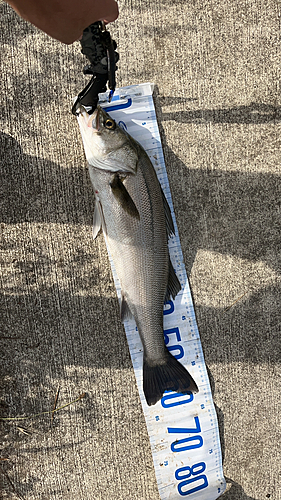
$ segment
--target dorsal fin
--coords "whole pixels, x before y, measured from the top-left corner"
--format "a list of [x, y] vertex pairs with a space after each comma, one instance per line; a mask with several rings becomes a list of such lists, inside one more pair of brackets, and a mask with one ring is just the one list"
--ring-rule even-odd
[[181, 289], [181, 285], [176, 275], [172, 264], [170, 258], [169, 259], [169, 273], [167, 289], [165, 298], [165, 302], [169, 300], [171, 296], [174, 299]]
[[164, 209], [166, 226], [167, 234], [168, 238], [172, 235], [170, 234], [175, 234], [175, 230], [173, 221], [170, 208], [162, 188], [161, 189], [162, 197], [163, 201], [163, 205]]

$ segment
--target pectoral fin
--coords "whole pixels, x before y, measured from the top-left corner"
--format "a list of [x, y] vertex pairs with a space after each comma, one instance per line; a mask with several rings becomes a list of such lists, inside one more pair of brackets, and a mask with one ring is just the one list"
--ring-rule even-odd
[[110, 183], [111, 188], [114, 196], [125, 212], [126, 212], [130, 215], [135, 218], [140, 219], [140, 216], [136, 206], [130, 195], [125, 187], [118, 174], [115, 174], [113, 179]]
[[106, 228], [103, 215], [102, 208], [100, 203], [98, 199], [96, 199], [95, 207], [94, 211], [93, 222], [93, 238], [94, 240], [97, 236], [101, 228], [106, 232]]

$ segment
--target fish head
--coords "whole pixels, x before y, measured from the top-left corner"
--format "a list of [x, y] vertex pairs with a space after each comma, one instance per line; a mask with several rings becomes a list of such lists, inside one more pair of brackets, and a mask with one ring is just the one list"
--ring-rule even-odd
[[93, 114], [89, 115], [84, 107], [80, 106], [79, 114], [77, 116], [84, 146], [86, 157], [89, 164], [91, 166], [113, 172], [121, 172], [135, 174], [137, 168], [138, 154], [136, 146], [132, 139], [115, 121], [110, 115], [99, 106], [96, 109]]

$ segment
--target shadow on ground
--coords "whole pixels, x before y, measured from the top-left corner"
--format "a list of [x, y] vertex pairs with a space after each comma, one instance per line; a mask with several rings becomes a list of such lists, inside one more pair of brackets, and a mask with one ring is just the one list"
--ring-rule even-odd
[[229, 488], [229, 485], [231, 485], [229, 489], [221, 496], [221, 500], [256, 500], [255, 498], [247, 495], [239, 484], [230, 479], [226, 477], [227, 488]]
[[[93, 254], [93, 247], [73, 247], [68, 260], [60, 262], [60, 255], [50, 258], [38, 241], [33, 243], [33, 249], [25, 248], [24, 257], [12, 262], [17, 279], [5, 287], [1, 302], [1, 342], [5, 354], [1, 367], [4, 377], [2, 408], [6, 415], [41, 411], [41, 405], [49, 406], [49, 383], [44, 378], [44, 373], [55, 378], [64, 377], [63, 367], [67, 365], [126, 368], [131, 366], [129, 354], [119, 317], [118, 299], [104, 297], [92, 291], [101, 278]], [[182, 221], [187, 216], [188, 229], [181, 237], [187, 271], [191, 270], [198, 249], [202, 248], [254, 261], [262, 260], [278, 274], [280, 270], [280, 224], [281, 190], [278, 177], [271, 174], [249, 174], [221, 171], [191, 170], [167, 148], [162, 129], [162, 137], [167, 164], [172, 165], [183, 182], [176, 190], [186, 192], [184, 207], [180, 196], [174, 197], [175, 211]], [[3, 132], [0, 136], [1, 151], [1, 222], [4, 226], [25, 223], [34, 223], [84, 226], [92, 224], [93, 202], [92, 186], [86, 178], [84, 167], [71, 171], [51, 162], [24, 154], [16, 140]], [[269, 284], [263, 291], [254, 293], [238, 306], [240, 313], [224, 315], [217, 308], [197, 307], [197, 314], [209, 318], [207, 330], [201, 334], [207, 363], [250, 360], [255, 363], [268, 362], [269, 342], [272, 355], [270, 362], [274, 364], [279, 358], [278, 335], [269, 336], [279, 326], [280, 294], [277, 285]], [[268, 123], [281, 119], [280, 108], [255, 104], [226, 110], [183, 111], [179, 113], [162, 113], [164, 120], [174, 119], [186, 123], [211, 121], [215, 123]], [[57, 285], [47, 286], [45, 281], [54, 268], [63, 268], [64, 278], [72, 281], [71, 289], [57, 289]], [[222, 497], [228, 500], [254, 500], [246, 495], [238, 484], [229, 479], [232, 488]], [[271, 315], [263, 306], [264, 290], [272, 297]], [[250, 334], [247, 338], [239, 336], [238, 317]], [[224, 447], [222, 411], [217, 408], [223, 451]], [[40, 394], [40, 408], [28, 394], [29, 388], [36, 394]], [[16, 242], [1, 241], [2, 250], [12, 250]], [[12, 401], [5, 401], [5, 389], [14, 396]], [[83, 269], [92, 263], [92, 271], [85, 276]], [[256, 328], [262, 321], [266, 326], [264, 330]], [[64, 350], [62, 346], [67, 343], [73, 347]], [[208, 345], [216, 345], [216, 350], [209, 349]], [[220, 341], [222, 331], [225, 344]], [[40, 285], [40, 272], [44, 279]], [[104, 332], [101, 339], [100, 324]], [[94, 401], [88, 407], [95, 408]], [[80, 295], [73, 293], [79, 289]]]
[[0, 133], [0, 146], [2, 153], [0, 160], [1, 177], [0, 192], [0, 213], [1, 223], [8, 224], [14, 224], [26, 222], [69, 224], [91, 224], [94, 205], [94, 199], [93, 192], [84, 163], [76, 168], [64, 168], [53, 162], [25, 154], [17, 141], [8, 134]]
[[[251, 173], [201, 170], [190, 170], [168, 147], [164, 146], [167, 165], [172, 165], [182, 183], [176, 187], [178, 196], [174, 196], [175, 211], [181, 219], [186, 219], [186, 231], [181, 234], [182, 243], [188, 275], [192, 267], [197, 250], [201, 248], [227, 254], [232, 254], [251, 261], [262, 260], [279, 272], [281, 268], [281, 253], [280, 232], [281, 188], [278, 175], [264, 173], [255, 174]], [[19, 144], [12, 137], [2, 133], [0, 137], [0, 145], [4, 154], [1, 158], [1, 184], [0, 188], [1, 200], [1, 222], [8, 224], [24, 222], [38, 222], [78, 224], [91, 224], [94, 203], [92, 187], [85, 175], [84, 165], [74, 171], [63, 168], [57, 164], [23, 154]], [[51, 199], [54, 195], [55, 190], [55, 200]], [[204, 237], [207, 232], [208, 240]]]
[[[281, 118], [281, 107], [260, 103], [251, 103], [250, 105], [238, 106], [233, 108], [217, 109], [187, 110], [183, 110], [169, 113], [163, 112], [162, 116], [163, 120], [173, 120], [182, 123], [203, 123], [210, 122], [220, 124], [230, 123], [235, 124], [263, 124], [280, 122]], [[177, 103], [185, 104], [191, 101], [188, 99], [173, 97], [163, 97], [159, 99], [161, 105], [174, 105]]]

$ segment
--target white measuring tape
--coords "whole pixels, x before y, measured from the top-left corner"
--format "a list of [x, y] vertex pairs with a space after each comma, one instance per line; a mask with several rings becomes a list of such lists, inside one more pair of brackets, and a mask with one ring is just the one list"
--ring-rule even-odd
[[[164, 338], [168, 349], [189, 371], [199, 387], [199, 394], [180, 394], [172, 392], [165, 392], [161, 400], [153, 406], [147, 406], [142, 386], [143, 350], [134, 320], [126, 320], [124, 325], [150, 440], [156, 476], [161, 500], [175, 500], [187, 496], [192, 500], [215, 500], [224, 492], [226, 485], [223, 475], [220, 443], [217, 420], [197, 326], [189, 285], [183, 261], [182, 252], [172, 202], [152, 95], [153, 85], [148, 83], [117, 89], [111, 103], [107, 104], [107, 94], [100, 94], [100, 105], [143, 146], [151, 160], [170, 206], [175, 228], [175, 236], [170, 237], [169, 244], [170, 257], [182, 287], [175, 300], [170, 300], [164, 307]], [[121, 301], [121, 287], [111, 258], [110, 260], [118, 296]]]

